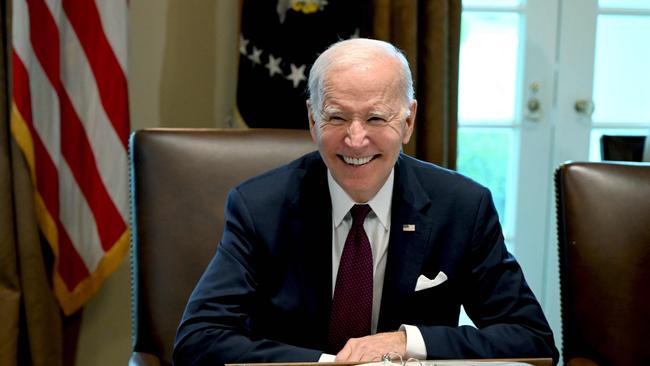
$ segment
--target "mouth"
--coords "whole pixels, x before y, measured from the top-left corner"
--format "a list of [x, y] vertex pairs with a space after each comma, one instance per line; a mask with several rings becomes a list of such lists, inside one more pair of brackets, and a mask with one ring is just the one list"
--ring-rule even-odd
[[353, 166], [361, 166], [366, 164], [373, 160], [377, 155], [373, 155], [364, 157], [352, 157], [340, 155], [337, 155], [347, 164]]

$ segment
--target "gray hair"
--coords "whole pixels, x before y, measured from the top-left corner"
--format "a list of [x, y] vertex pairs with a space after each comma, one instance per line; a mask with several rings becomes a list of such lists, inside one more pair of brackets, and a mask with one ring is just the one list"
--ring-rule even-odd
[[308, 90], [312, 111], [316, 120], [320, 120], [320, 114], [325, 76], [330, 69], [336, 66], [362, 63], [377, 58], [377, 56], [392, 56], [398, 59], [401, 65], [401, 75], [400, 79], [404, 96], [404, 101], [407, 106], [414, 100], [414, 94], [413, 81], [409, 64], [403, 52], [388, 42], [372, 39], [359, 38], [355, 39], [344, 40], [333, 44], [317, 58], [310, 70], [308, 82]]

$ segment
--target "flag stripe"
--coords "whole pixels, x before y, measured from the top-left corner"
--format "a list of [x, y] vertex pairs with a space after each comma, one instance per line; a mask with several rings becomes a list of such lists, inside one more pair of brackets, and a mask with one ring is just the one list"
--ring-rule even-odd
[[[59, 136], [59, 110], [56, 98], [40, 64], [36, 61], [30, 41], [28, 10], [23, 1], [16, 1], [13, 6], [15, 23], [23, 22], [27, 27], [14, 30], [14, 53], [16, 56], [14, 62], [14, 78], [15, 92], [18, 98], [14, 100], [32, 135], [35, 163], [34, 172], [37, 188], [41, 193], [46, 207], [53, 219], [57, 221], [59, 208], [57, 163], [60, 159], [59, 150], [60, 141]], [[27, 70], [22, 60], [30, 60], [31, 71]], [[31, 108], [37, 104], [40, 108]]]
[[14, 0], [13, 5], [12, 59], [13, 65], [11, 131], [29, 164], [34, 185], [34, 202], [39, 225], [54, 254], [53, 279], [54, 291], [65, 314], [71, 314], [81, 307], [98, 289], [107, 276], [115, 270], [128, 250], [128, 229], [126, 221], [128, 216], [127, 141], [129, 131], [126, 75], [126, 0], [104, 1], [99, 9], [93, 0]]
[[46, 206], [51, 216], [56, 218], [59, 212], [58, 189], [58, 175], [57, 170], [40, 137], [34, 129], [31, 110], [32, 110], [29, 86], [29, 77], [23, 62], [13, 50], [12, 55], [13, 79], [12, 91], [15, 105], [25, 121], [33, 138], [34, 171], [37, 189], [42, 195]]
[[124, 74], [126, 74], [127, 68], [127, 62], [126, 58], [127, 52], [127, 23], [128, 19], [123, 15], [127, 13], [127, 5], [125, 1], [96, 1], [95, 3], [98, 8], [101, 19], [101, 23], [109, 43], [121, 67]]
[[59, 234], [58, 238], [59, 250], [58, 262], [56, 264], [56, 271], [61, 277], [68, 291], [72, 291], [81, 281], [88, 276], [89, 272], [83, 262], [67, 233], [59, 222], [58, 232]]
[[61, 77], [64, 88], [69, 96], [75, 111], [83, 125], [95, 155], [100, 176], [112, 200], [116, 203], [118, 210], [122, 217], [128, 217], [128, 182], [121, 171], [114, 169], [115, 165], [122, 166], [128, 166], [127, 154], [121, 143], [120, 138], [112, 127], [101, 102], [94, 76], [79, 42], [67, 18], [63, 16], [59, 25], [61, 42], [66, 45], [66, 62], [62, 64]]
[[64, 161], [59, 168], [60, 184], [60, 188], [59, 192], [62, 206], [67, 207], [75, 207], [75, 210], [62, 210], [60, 213], [60, 220], [67, 233], [72, 244], [88, 270], [94, 271], [104, 253], [102, 246], [101, 234], [100, 230], [105, 225], [96, 225], [92, 211], [92, 204], [84, 200], [84, 196], [76, 182], [70, 167]]
[[129, 130], [128, 129], [128, 112], [126, 79], [118, 62], [114, 52], [111, 48], [101, 26], [101, 21], [94, 1], [74, 0], [63, 0], [63, 8], [78, 37], [88, 59], [96, 80], [103, 105], [126, 150]]
[[[78, 185], [88, 201], [96, 221], [103, 224], [97, 226], [102, 247], [106, 250], [111, 247], [126, 227], [125, 223], [107, 192], [99, 174], [92, 149], [81, 123], [73, 108], [67, 93], [61, 86], [59, 75], [59, 33], [51, 14], [44, 2], [40, 1], [29, 1], [28, 6], [30, 11], [31, 29], [30, 35], [36, 56], [46, 72], [47, 76], [58, 95], [61, 117], [61, 152], [67, 161]], [[39, 32], [36, 28], [44, 24], [48, 26], [49, 32]], [[46, 57], [46, 55], [53, 55], [56, 57]], [[57, 47], [51, 48], [52, 44]]]
[[[77, 185], [69, 179], [63, 185], [59, 184], [60, 173], [70, 173], [66, 170], [56, 170], [56, 166], [64, 165], [60, 158], [61, 143], [60, 128], [61, 115], [60, 100], [56, 92], [61, 90], [58, 78], [59, 66], [59, 53], [57, 31], [54, 20], [51, 16], [50, 9], [42, 1], [31, 1], [28, 5], [30, 16], [30, 38], [35, 49], [31, 48], [29, 44], [24, 45], [27, 58], [31, 60], [31, 75], [35, 77], [30, 84], [30, 88], [36, 92], [33, 98], [34, 104], [40, 107], [33, 109], [35, 115], [34, 128], [30, 128], [36, 151], [35, 158], [36, 186], [44, 202], [49, 214], [57, 221], [57, 234], [56, 241], [52, 244], [58, 256], [58, 262], [63, 265], [55, 265], [67, 288], [74, 288], [88, 272], [89, 265], [84, 264], [77, 250], [66, 234], [62, 224], [59, 220], [61, 202], [65, 204], [73, 200], [65, 196], [70, 188], [68, 185]], [[41, 136], [46, 138], [50, 146], [46, 151], [40, 151], [40, 142]], [[48, 155], [54, 157], [58, 163], [44, 164], [40, 160], [47, 159]], [[47, 179], [40, 179], [42, 170], [46, 166], [48, 170]], [[85, 261], [92, 265], [96, 265], [96, 260], [89, 258]], [[41, 32], [39, 26], [46, 26], [49, 32]], [[78, 245], [92, 246], [93, 243], [83, 243]], [[69, 214], [75, 211], [62, 211]], [[72, 227], [73, 231], [81, 228]], [[26, 121], [27, 125], [31, 126], [30, 122]], [[100, 240], [96, 239], [97, 246]]]
[[30, 22], [29, 26], [30, 32], [30, 38], [34, 52], [51, 84], [56, 89], [60, 67], [58, 29], [49, 10], [44, 1], [38, 0], [33, 0], [27, 2]]
[[61, 147], [62, 153], [68, 163], [77, 183], [89, 204], [96, 222], [101, 223], [98, 227], [102, 247], [106, 250], [117, 240], [126, 228], [125, 223], [107, 192], [98, 172], [92, 149], [79, 120], [66, 93], [62, 91], [61, 95], [62, 125], [62, 136]]
[[[24, 61], [29, 70], [29, 88], [31, 92], [32, 106], [38, 106], [38, 108], [32, 108], [32, 124], [41, 137], [44, 146], [55, 166], [57, 166], [60, 159], [60, 113], [58, 99], [53, 89], [51, 82], [48, 78], [42, 64], [38, 62], [37, 57], [31, 43], [26, 41], [15, 43], [15, 51], [20, 59]], [[14, 8], [16, 12], [14, 17], [15, 21], [25, 20], [29, 28], [34, 19], [27, 20], [28, 10], [21, 1], [15, 1]], [[30, 39], [34, 38], [28, 27], [21, 35]], [[44, 20], [42, 23], [45, 28], [47, 22]], [[53, 65], [56, 70], [58, 65]], [[31, 5], [36, 2], [30, 2]]]

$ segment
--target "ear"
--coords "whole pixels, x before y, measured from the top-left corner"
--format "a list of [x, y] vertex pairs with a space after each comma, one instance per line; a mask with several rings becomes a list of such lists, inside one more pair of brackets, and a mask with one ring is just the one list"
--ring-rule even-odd
[[403, 136], [402, 142], [404, 145], [408, 143], [413, 132], [416, 115], [417, 109], [417, 100], [414, 99], [411, 103], [409, 107], [410, 114], [406, 119], [404, 124], [403, 133], [402, 138]]
[[312, 139], [315, 143], [318, 143], [317, 134], [317, 129], [315, 120], [313, 112], [311, 100], [309, 98], [307, 101], [306, 99], [306, 104], [308, 113], [309, 125], [310, 132]]

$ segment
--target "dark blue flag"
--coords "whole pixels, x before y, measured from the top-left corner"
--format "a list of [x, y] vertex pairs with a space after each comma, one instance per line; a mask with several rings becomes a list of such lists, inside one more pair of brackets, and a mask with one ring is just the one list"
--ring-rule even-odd
[[307, 98], [306, 87], [310, 67], [320, 52], [336, 41], [355, 37], [366, 36], [369, 32], [372, 20], [370, 0], [245, 0], [243, 4], [240, 40], [240, 54], [237, 99], [238, 111], [244, 122], [250, 127], [263, 128], [292, 128], [297, 129], [308, 128], [307, 112], [305, 102]]

